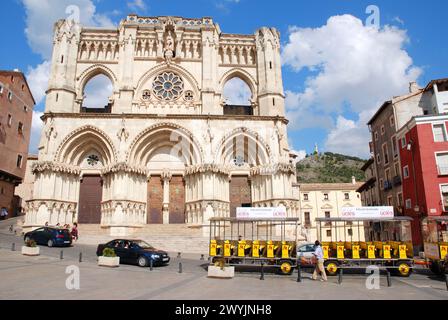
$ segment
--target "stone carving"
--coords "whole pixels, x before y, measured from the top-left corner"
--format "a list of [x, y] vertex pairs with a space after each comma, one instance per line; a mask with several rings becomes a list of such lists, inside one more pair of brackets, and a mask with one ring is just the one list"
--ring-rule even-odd
[[164, 50], [164, 57], [167, 64], [169, 65], [174, 57], [175, 49], [175, 42], [171, 31], [168, 31], [166, 36]]
[[116, 163], [110, 166], [105, 167], [102, 171], [102, 175], [106, 175], [114, 173], [122, 172], [136, 174], [147, 176], [149, 176], [149, 172], [147, 168], [132, 166], [128, 165], [127, 163], [121, 162], [120, 163]]
[[122, 120], [122, 125], [120, 129], [117, 134], [118, 137], [120, 141], [127, 141], [127, 140], [129, 137], [129, 131], [126, 129], [126, 125], [124, 117]]
[[33, 174], [39, 173], [47, 171], [64, 173], [76, 175], [80, 175], [81, 173], [81, 169], [77, 166], [70, 165], [66, 164], [47, 161], [43, 161], [41, 162], [37, 162], [32, 165], [32, 170]]

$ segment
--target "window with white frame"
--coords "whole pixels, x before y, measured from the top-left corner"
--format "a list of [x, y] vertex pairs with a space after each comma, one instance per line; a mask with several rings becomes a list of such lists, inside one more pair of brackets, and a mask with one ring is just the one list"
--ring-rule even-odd
[[375, 131], [374, 136], [375, 141], [378, 141], [378, 132], [376, 132]]
[[12, 101], [12, 99], [13, 95], [11, 91], [9, 92], [8, 93], [8, 100], [11, 101]]
[[434, 126], [433, 124], [433, 129], [434, 141], [437, 142], [446, 142], [447, 140], [445, 126], [444, 124], [435, 124]]
[[382, 126], [381, 127], [381, 135], [384, 135], [385, 133], [385, 129], [384, 125]]
[[448, 185], [441, 185], [442, 204], [443, 210], [444, 212], [448, 212]]
[[0, 94], [3, 94], [4, 88], [2, 84], [0, 84]]
[[401, 138], [401, 145], [402, 149], [406, 148], [407, 146], [406, 137], [402, 137], [404, 138]]
[[390, 122], [390, 126], [393, 127], [395, 125], [394, 116], [391, 116], [389, 120]]
[[303, 197], [304, 201], [308, 201], [309, 199], [309, 195], [307, 194], [303, 194]]
[[406, 210], [407, 209], [411, 209], [412, 207], [412, 203], [411, 199], [407, 199], [405, 203]]
[[409, 178], [409, 166], [404, 166], [403, 169], [403, 176], [405, 179]]
[[440, 153], [436, 154], [436, 161], [438, 169], [438, 173], [441, 175], [448, 175], [448, 153]]

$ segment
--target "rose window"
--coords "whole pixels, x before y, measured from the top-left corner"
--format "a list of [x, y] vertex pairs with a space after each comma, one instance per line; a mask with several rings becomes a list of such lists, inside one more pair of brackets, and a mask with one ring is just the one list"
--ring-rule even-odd
[[87, 159], [87, 163], [91, 166], [96, 166], [98, 163], [100, 159], [99, 158], [97, 155], [89, 155]]
[[174, 100], [178, 98], [182, 95], [184, 89], [184, 85], [183, 81], [179, 76], [172, 72], [165, 72], [155, 77], [153, 84], [153, 91], [156, 96], [160, 99], [165, 100]]

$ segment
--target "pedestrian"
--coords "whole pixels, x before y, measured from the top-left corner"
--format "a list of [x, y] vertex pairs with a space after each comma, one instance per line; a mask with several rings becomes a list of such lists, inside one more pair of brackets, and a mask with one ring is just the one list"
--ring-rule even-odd
[[327, 281], [327, 278], [326, 273], [324, 268], [324, 264], [323, 251], [321, 245], [319, 241], [315, 241], [315, 250], [313, 254], [316, 260], [316, 265], [312, 278], [314, 279], [312, 280], [317, 280], [318, 275], [320, 272], [321, 276], [321, 281]]
[[8, 213], [7, 208], [3, 207], [1, 210], [0, 215], [0, 219], [2, 220], [6, 220]]
[[48, 227], [49, 225], [49, 223], [47, 221], [45, 224], [45, 227]]
[[78, 226], [76, 222], [73, 225], [72, 232], [71, 230], [72, 239], [77, 241], [78, 239], [78, 231], [77, 226]]

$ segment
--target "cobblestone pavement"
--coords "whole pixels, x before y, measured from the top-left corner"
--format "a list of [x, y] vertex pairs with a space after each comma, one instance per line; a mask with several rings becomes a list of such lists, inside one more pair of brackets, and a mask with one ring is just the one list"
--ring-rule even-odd
[[[172, 260], [169, 266], [150, 269], [127, 265], [112, 269], [97, 266], [95, 246], [79, 245], [69, 248], [53, 248], [41, 247], [41, 255], [37, 257], [28, 257], [21, 255], [20, 250], [24, 240], [20, 237], [2, 232], [0, 236], [0, 292], [4, 292], [1, 299], [99, 299], [176, 300], [180, 299], [197, 300], [269, 300], [273, 299], [300, 300], [329, 299], [421, 299], [434, 300], [439, 299], [448, 300], [448, 293], [444, 280], [436, 277], [426, 270], [418, 270], [409, 278], [392, 278], [392, 287], [387, 286], [386, 276], [381, 276], [380, 290], [367, 290], [366, 285], [366, 275], [358, 274], [344, 275], [342, 284], [338, 284], [338, 277], [329, 278], [329, 282], [311, 281], [311, 273], [303, 272], [303, 282], [296, 282], [297, 273], [287, 277], [267, 273], [263, 282], [258, 272], [237, 272], [235, 278], [230, 280], [207, 279], [206, 265], [208, 260], [202, 260], [199, 254], [183, 254], [180, 260], [175, 252], [171, 254]], [[79, 266], [80, 274], [80, 290], [70, 290], [66, 288], [66, 280], [71, 275], [66, 273], [67, 266]], [[179, 262], [182, 262], [182, 273], [179, 273]], [[12, 243], [16, 243], [16, 251], [12, 251]], [[82, 263], [79, 262], [79, 252], [82, 252]], [[65, 251], [61, 261], [60, 257], [61, 250]]]

